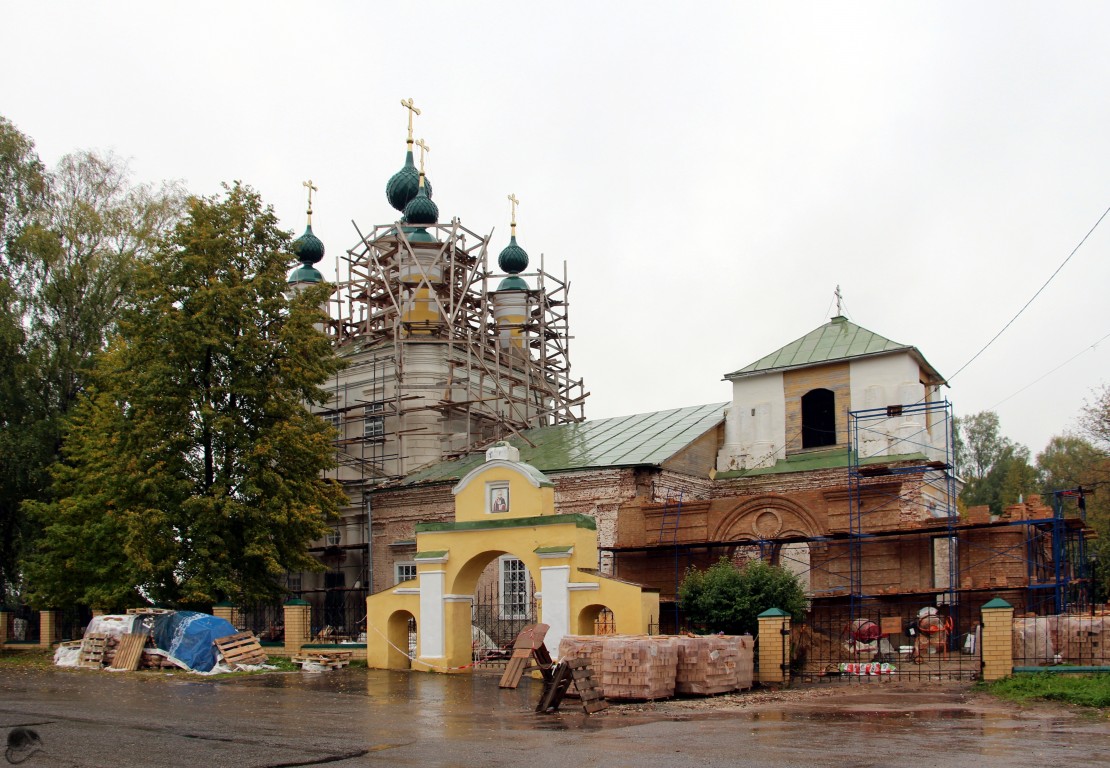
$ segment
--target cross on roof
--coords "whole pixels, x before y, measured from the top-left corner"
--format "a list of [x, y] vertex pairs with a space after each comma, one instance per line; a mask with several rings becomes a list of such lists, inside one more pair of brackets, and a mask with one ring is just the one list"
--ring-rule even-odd
[[421, 148], [420, 159], [420, 172], [422, 176], [425, 171], [425, 153], [430, 152], [430, 148], [422, 138], [413, 142]]
[[314, 185], [311, 179], [303, 182], [303, 186], [307, 188], [308, 203], [307, 210], [307, 214], [309, 218], [311, 222], [312, 208], [312, 194], [314, 191], [318, 191], [318, 187]]
[[511, 193], [507, 198], [511, 204], [511, 224], [514, 236], [515, 234], [516, 221], [515, 214], [517, 205], [519, 205], [519, 200], [516, 198], [515, 193]]
[[415, 106], [412, 97], [406, 100], [402, 99], [401, 104], [403, 107], [409, 110], [408, 119], [408, 131], [407, 142], [411, 145], [413, 142], [413, 119], [414, 115], [421, 115], [421, 110]]

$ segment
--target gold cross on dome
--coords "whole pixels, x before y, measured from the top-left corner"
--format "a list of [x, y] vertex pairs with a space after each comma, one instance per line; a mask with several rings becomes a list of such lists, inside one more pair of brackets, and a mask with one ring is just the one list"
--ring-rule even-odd
[[418, 147], [419, 145], [421, 151], [420, 156], [420, 172], [422, 176], [425, 172], [425, 153], [430, 152], [430, 148], [422, 138], [414, 142]]
[[516, 198], [515, 193], [511, 193], [507, 198], [511, 204], [511, 226], [513, 235], [515, 235], [516, 220], [515, 217], [516, 207], [520, 201]]
[[307, 188], [308, 202], [307, 212], [310, 221], [312, 213], [312, 193], [319, 190], [317, 186], [316, 188], [311, 179], [303, 182], [303, 186]]
[[413, 141], [413, 116], [421, 114], [421, 110], [414, 106], [414, 102], [412, 98], [406, 100], [402, 99], [401, 104], [403, 107], [409, 110], [408, 119], [408, 131], [407, 142], [412, 145]]

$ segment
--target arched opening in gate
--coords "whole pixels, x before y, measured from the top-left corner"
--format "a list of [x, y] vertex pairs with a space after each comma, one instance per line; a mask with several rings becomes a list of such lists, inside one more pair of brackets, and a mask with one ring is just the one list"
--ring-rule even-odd
[[514, 640], [523, 628], [538, 621], [538, 608], [536, 598], [536, 581], [525, 562], [511, 553], [502, 551], [489, 551], [476, 556], [462, 569], [457, 581], [460, 594], [472, 594], [471, 611], [471, 646], [473, 663], [484, 666], [502, 665], [507, 661]]
[[390, 615], [386, 627], [388, 644], [387, 661], [387, 669], [410, 669], [418, 647], [418, 631], [415, 617], [409, 611], [399, 610]]
[[585, 607], [578, 615], [574, 630], [577, 635], [610, 635], [617, 634], [617, 627], [614, 612], [604, 604], [592, 604]]

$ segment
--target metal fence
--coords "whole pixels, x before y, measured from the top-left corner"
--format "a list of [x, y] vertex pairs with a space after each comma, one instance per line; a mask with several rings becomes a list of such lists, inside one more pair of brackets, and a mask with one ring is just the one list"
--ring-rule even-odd
[[235, 613], [235, 625], [238, 630], [253, 632], [262, 644], [283, 644], [285, 633], [283, 603], [258, 603], [240, 607]]
[[58, 612], [55, 628], [56, 636], [53, 640], [62, 642], [82, 639], [85, 629], [92, 618], [92, 610], [84, 606], [76, 606]]
[[1110, 615], [1104, 611], [1078, 614], [1014, 617], [1014, 668], [1020, 671], [1038, 670], [1055, 671], [1083, 670], [1093, 668], [1110, 670]]
[[11, 610], [8, 622], [8, 636], [4, 641], [10, 643], [21, 643], [38, 644], [40, 637], [40, 613], [27, 606], [21, 606]]
[[311, 627], [310, 642], [318, 643], [365, 642], [367, 613], [366, 602], [368, 591], [360, 588], [338, 588], [302, 592], [297, 596], [310, 603], [311, 609]]
[[935, 601], [867, 601], [861, 604], [815, 604], [806, 620], [791, 626], [791, 676], [805, 680], [814, 679], [852, 681], [878, 676], [926, 679], [975, 679], [981, 674], [980, 617], [978, 606], [967, 604], [939, 604]]
[[472, 605], [472, 661], [477, 668], [494, 668], [505, 665], [510, 657], [514, 640], [523, 628], [536, 622], [538, 614], [534, 591], [530, 592], [526, 601], [515, 600], [507, 604], [502, 601], [498, 583], [490, 583], [479, 587], [475, 593]]

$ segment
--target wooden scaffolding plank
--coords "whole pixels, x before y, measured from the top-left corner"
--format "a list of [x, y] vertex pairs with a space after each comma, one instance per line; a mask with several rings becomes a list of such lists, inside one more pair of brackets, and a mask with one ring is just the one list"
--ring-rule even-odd
[[143, 651], [147, 643], [148, 637], [145, 633], [130, 633], [122, 635], [111, 669], [126, 671], [136, 671], [142, 659]]

